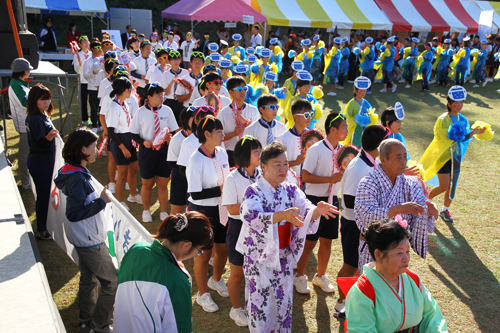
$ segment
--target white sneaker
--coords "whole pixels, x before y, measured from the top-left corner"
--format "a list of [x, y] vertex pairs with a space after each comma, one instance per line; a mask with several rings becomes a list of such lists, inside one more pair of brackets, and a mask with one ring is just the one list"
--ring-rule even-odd
[[404, 87], [407, 88], [411, 88], [411, 86], [412, 85], [408, 84]]
[[334, 92], [330, 92], [326, 95], [332, 96], [336, 96], [336, 93]]
[[394, 93], [396, 90], [397, 86], [395, 83], [392, 87], [392, 92]]
[[338, 89], [344, 89], [344, 86], [342, 86], [338, 85], [337, 88]]
[[474, 87], [472, 88], [475, 88], [480, 87], [478, 86], [480, 85], [476, 84], [472, 86]]
[[405, 83], [405, 79], [401, 79], [397, 82], [400, 83]]
[[431, 84], [436, 83], [436, 80], [434, 79], [431, 80], [427, 83]]
[[351, 80], [346, 80], [348, 81], [346, 82], [351, 84], [355, 82]]
[[302, 294], [310, 294], [311, 291], [308, 285], [307, 276], [305, 275], [297, 277], [297, 275], [295, 275], [294, 278], [294, 285], [297, 291], [298, 292]]
[[163, 221], [170, 215], [166, 212], [161, 212], [160, 215], [160, 220]]
[[[476, 82], [476, 80], [471, 80], [469, 81], [471, 84], [475, 84]], [[430, 82], [429, 81], [429, 83], [430, 83]]]
[[226, 284], [222, 278], [218, 281], [213, 280], [213, 276], [212, 278], [211, 276], [207, 283], [207, 286], [211, 289], [218, 292], [219, 295], [223, 297], [229, 297], [229, 295]]
[[327, 276], [325, 275], [318, 277], [316, 273], [312, 281], [313, 285], [315, 285], [319, 287], [325, 292], [330, 293], [335, 292], [335, 288], [334, 287], [330, 282]]
[[153, 222], [152, 217], [150, 210], [143, 210], [142, 217], [143, 224], [144, 223], [149, 223]]
[[388, 91], [386, 90], [388, 89], [384, 88], [380, 90], [381, 93], [385, 93]]
[[127, 201], [132, 203], [143, 204], [142, 199], [140, 195], [140, 194], [135, 195], [137, 196], [132, 196], [130, 193], [127, 199]]
[[22, 188], [22, 189], [26, 190], [30, 190], [31, 188], [31, 184], [26, 184], [21, 186]]
[[246, 311], [241, 308], [236, 309], [232, 308], [231, 309], [229, 315], [230, 318], [234, 320], [237, 325], [241, 327], [245, 327], [248, 326], [248, 315], [247, 311]]
[[108, 186], [108, 190], [113, 194], [117, 193], [116, 192], [115, 183], [109, 183]]
[[482, 84], [482, 87], [485, 87], [486, 86], [488, 81], [485, 80]]
[[121, 202], [121, 205], [129, 212], [130, 212], [130, 208], [128, 206], [125, 202]]
[[209, 261], [209, 265], [212, 266], [213, 266], [213, 262], [214, 258], [212, 256]]
[[339, 312], [345, 309], [345, 299], [341, 302], [340, 303], [338, 299], [337, 300], [335, 307], [335, 311]]
[[200, 297], [199, 291], [197, 294], [196, 301], [203, 309], [204, 311], [209, 312], [215, 312], [219, 310], [219, 308], [216, 303], [212, 300], [210, 293], [206, 293], [201, 296]]

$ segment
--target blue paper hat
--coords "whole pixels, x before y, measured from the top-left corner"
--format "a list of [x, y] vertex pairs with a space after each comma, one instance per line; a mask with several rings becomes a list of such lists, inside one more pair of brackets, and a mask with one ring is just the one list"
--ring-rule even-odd
[[238, 65], [233, 68], [233, 72], [236, 74], [246, 74], [248, 70], [248, 66], [244, 65]]
[[470, 36], [467, 36], [463, 38], [463, 41], [469, 41], [470, 40]]
[[246, 50], [246, 54], [250, 55], [254, 55], [255, 53], [255, 49], [252, 47], [248, 47]]
[[450, 44], [452, 40], [450, 39], [445, 39], [444, 42], [446, 44]]
[[373, 42], [373, 38], [371, 37], [367, 37], [365, 40], [366, 43], [372, 44]]
[[360, 76], [356, 78], [354, 82], [354, 86], [358, 89], [365, 90], [369, 89], [371, 86], [371, 81], [368, 77], [362, 76]]
[[481, 40], [480, 42], [483, 44], [487, 44], [489, 42], [486, 40]]
[[278, 79], [278, 75], [275, 73], [271, 71], [268, 71], [264, 73], [264, 78], [267, 80], [274, 81], [275, 83]]
[[394, 109], [396, 118], [399, 120], [403, 120], [405, 115], [404, 109], [401, 103], [399, 102], [398, 101], [395, 105]]
[[273, 38], [270, 40], [270, 44], [278, 44], [278, 38]]
[[315, 35], [313, 38], [314, 41], [318, 41], [320, 38], [320, 36], [319, 35]]
[[290, 50], [288, 53], [288, 57], [292, 59], [293, 58], [295, 58], [296, 54], [295, 50]]
[[209, 59], [212, 61], [219, 61], [223, 58], [222, 57], [219, 53], [212, 53], [209, 55]]
[[299, 70], [296, 75], [299, 80], [308, 81], [313, 81], [313, 77], [312, 76], [308, 71], [304, 70]]
[[388, 38], [387, 41], [387, 42], [394, 43], [395, 39], [395, 38], [396, 37], [392, 36]]
[[232, 64], [232, 62], [230, 60], [226, 59], [222, 59], [221, 61], [220, 59], [219, 66], [222, 68], [230, 68]]
[[209, 43], [208, 46], [209, 51], [213, 51], [214, 52], [218, 51], [219, 47], [217, 43]]
[[342, 38], [338, 37], [334, 38], [334, 43], [336, 44], [340, 44], [342, 42]]
[[309, 39], [303, 39], [301, 42], [302, 46], [310, 45], [311, 44], [311, 40]]
[[412, 37], [412, 41], [416, 43], [419, 43], [419, 39], [415, 37]]
[[242, 38], [243, 37], [239, 34], [233, 34], [232, 37], [233, 40], [236, 41], [240, 41]]
[[272, 51], [266, 48], [263, 48], [260, 53], [261, 57], [270, 57], [272, 53]]
[[257, 46], [255, 49], [255, 53], [256, 55], [260, 55], [261, 54], [261, 50], [265, 47], [261, 46]]
[[294, 71], [299, 71], [304, 69], [304, 65], [302, 61], [298, 60], [296, 60], [292, 62], [291, 67]]
[[247, 59], [249, 63], [253, 63], [257, 61], [258, 60], [257, 56], [253, 55], [251, 55], [247, 57]]
[[465, 88], [461, 86], [457, 85], [451, 87], [448, 92], [448, 97], [454, 101], [461, 101], [465, 100], [467, 96], [467, 92]]
[[341, 41], [344, 42], [348, 42], [349, 40], [349, 38], [347, 37], [343, 37]]

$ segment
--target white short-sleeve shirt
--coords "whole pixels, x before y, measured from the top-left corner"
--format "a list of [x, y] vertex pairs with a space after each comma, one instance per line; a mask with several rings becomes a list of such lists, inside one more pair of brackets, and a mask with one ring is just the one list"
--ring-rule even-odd
[[161, 68], [161, 65], [157, 65], [149, 68], [148, 72], [146, 75], [146, 80], [148, 80], [148, 83], [157, 82], [159, 83], [161, 79], [163, 72]]
[[108, 79], [110, 78], [105, 78], [100, 82], [98, 90], [98, 98], [100, 99], [99, 106], [103, 107], [102, 106], [103, 99], [106, 95], [110, 96], [109, 95], [113, 88], [112, 87], [112, 82]]
[[182, 143], [188, 136], [184, 130], [181, 130], [176, 133], [172, 138], [169, 145], [168, 150], [167, 157], [167, 161], [177, 162], [180, 152]]
[[[126, 114], [121, 105], [120, 106], [116, 100], [112, 100], [109, 106], [106, 116], [106, 123], [107, 127], [112, 127], [115, 129], [115, 133], [119, 134], [128, 133], [130, 132]], [[124, 105], [128, 108], [126, 101]]]
[[[132, 60], [134, 61], [133, 62], [136, 66], [135, 72], [140, 75], [142, 76], [146, 76], [148, 71], [150, 68], [155, 66], [156, 62], [156, 60], [150, 57], [144, 58], [142, 55]], [[146, 84], [146, 83], [145, 79], [135, 78], [139, 83], [139, 87], [145, 88]]]
[[[229, 173], [229, 165], [227, 153], [222, 147], [215, 147], [215, 156], [213, 159], [204, 155], [201, 151], [201, 149], [197, 149], [190, 157], [188, 163], [186, 171], [186, 176], [188, 184], [188, 193], [200, 192], [204, 189], [208, 189], [220, 186], [218, 183], [217, 170], [214, 161], [219, 164], [222, 169], [225, 179]], [[199, 200], [195, 200], [190, 196], [188, 200], [194, 204], [204, 206], [218, 206], [219, 200], [217, 197]]]
[[187, 167], [188, 161], [191, 155], [201, 145], [197, 136], [196, 137], [196, 133], [193, 133], [190, 135], [182, 142], [180, 151], [178, 156], [177, 163], [180, 166]]
[[[203, 75], [202, 76], [201, 72], [199, 76], [195, 76], [192, 72], [189, 72], [188, 74], [182, 77], [182, 78], [190, 83], [193, 88], [193, 91], [189, 100], [183, 102], [184, 107], [188, 107], [189, 106], [193, 103], [195, 99], [201, 97], [198, 90], [198, 86], [200, 82]], [[176, 96], [189, 94], [189, 92], [187, 88], [180, 84], [178, 84], [176, 88], [175, 94]]]
[[170, 42], [168, 40], [163, 43], [163, 48], [167, 48], [167, 47], [173, 50], [178, 50], [179, 47], [177, 42], [174, 41]]
[[[280, 142], [284, 145], [286, 149], [287, 155], [289, 161], [295, 161], [300, 154], [302, 150], [301, 145], [301, 135], [297, 133], [294, 129], [291, 128], [281, 135], [276, 140]], [[297, 175], [301, 175], [301, 165], [296, 165], [292, 167], [297, 174]]]
[[[180, 68], [179, 68], [178, 72], [175, 72], [171, 69], [164, 72], [161, 77], [159, 82], [161, 86], [165, 89], [168, 87], [172, 80], [176, 77], [183, 77], [188, 74], [188, 71], [184, 69]], [[167, 100], [168, 99], [174, 99], [174, 95], [176, 88], [177, 83], [174, 83], [171, 88], [168, 95], [166, 95]]]
[[[331, 177], [333, 172], [333, 153], [323, 140], [316, 143], [307, 150], [305, 159], [302, 168], [312, 174], [317, 176], [326, 177]], [[330, 183], [315, 184], [306, 182], [306, 187], [305, 192], [307, 195], [311, 195], [319, 197], [325, 197], [329, 196]], [[340, 189], [340, 182], [336, 184]], [[337, 191], [333, 193], [338, 193], [338, 189]]]
[[[244, 135], [251, 135], [256, 138], [260, 142], [263, 147], [267, 145], [268, 128], [261, 124], [259, 120], [257, 120], [249, 126], [244, 130]], [[286, 126], [282, 123], [277, 120], [275, 125], [272, 129], [273, 136], [275, 140], [285, 132], [287, 131]]]
[[[231, 103], [231, 100], [228, 98], [222, 95], [219, 95], [220, 102], [222, 107], [221, 110], [224, 108], [228, 107]], [[204, 106], [208, 106], [207, 105], [205, 97], [199, 97], [194, 101], [192, 105], [196, 107]]]
[[[250, 179], [243, 175], [239, 169], [234, 169], [236, 170], [231, 171], [225, 180], [222, 196], [222, 205], [225, 206], [237, 204], [241, 204], [243, 200], [244, 194], [247, 187], [253, 183]], [[230, 217], [234, 219], [240, 220], [240, 215], [233, 215], [229, 214], [229, 218]], [[256, 168], [255, 173], [259, 172]]]
[[[147, 141], [151, 141], [154, 139], [155, 131], [155, 116], [154, 112], [144, 105], [143, 107], [139, 108], [134, 116], [130, 126], [130, 133], [139, 134], [141, 138]], [[160, 123], [160, 129], [168, 127], [172, 133], [177, 130], [178, 126], [174, 115], [172, 111], [168, 106], [162, 105], [158, 110], [158, 116]]]
[[[217, 118], [222, 122], [224, 132], [227, 133], [233, 132], [236, 126], [232, 109], [232, 105], [228, 105], [230, 106], [224, 108], [218, 113]], [[256, 107], [250, 104], [245, 103], [243, 110], [241, 112], [243, 117], [250, 120], [251, 124], [260, 118], [260, 114]], [[228, 140], [227, 139], [228, 144], [226, 148], [227, 150], [234, 151], [235, 146], [238, 140], [240, 139], [236, 136]]]

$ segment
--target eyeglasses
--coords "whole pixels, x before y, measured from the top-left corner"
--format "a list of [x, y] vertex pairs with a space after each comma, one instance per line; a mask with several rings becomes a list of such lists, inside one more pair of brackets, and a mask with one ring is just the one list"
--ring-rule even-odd
[[209, 106], [201, 106], [200, 108], [199, 106], [197, 113], [196, 112], [195, 117], [201, 112], [210, 112], [215, 113], [215, 109], [213, 107]]
[[176, 51], [170, 51], [169, 54], [169, 56], [173, 58], [180, 57], [180, 52]]
[[221, 80], [213, 80], [215, 81], [206, 82], [208, 85], [208, 83], [212, 83], [216, 85], [216, 86], [223, 85], [224, 82]]
[[204, 59], [204, 53], [202, 52], [196, 51], [192, 53], [192, 56], [195, 57]]
[[194, 249], [195, 248], [196, 249], [198, 253], [197, 252], [198, 256], [202, 256], [204, 253], [204, 251], [203, 250], [199, 250], [196, 246], [192, 245]]
[[168, 56], [162, 56], [157, 58], [160, 60], [167, 60], [168, 58]]
[[311, 112], [307, 112], [295, 114], [295, 115], [302, 116], [307, 119], [308, 118], [312, 118], [314, 116], [314, 112], [312, 110]]
[[253, 141], [255, 138], [253, 136], [249, 135], [245, 135], [242, 139], [241, 146], [243, 146], [243, 144], [244, 144], [246, 140]]
[[273, 104], [269, 105], [261, 106], [264, 108], [268, 107], [271, 111], [278, 110], [279, 110], [279, 105], [275, 104]]
[[102, 46], [94, 46], [93, 50], [94, 49], [99, 50], [102, 50]]
[[86, 40], [88, 40], [88, 37], [86, 36], [81, 36], [79, 39], [79, 41]]
[[203, 124], [201, 128], [203, 129], [209, 119], [212, 119], [210, 120], [215, 121], [215, 117], [212, 115], [207, 115]]
[[116, 52], [108, 51], [104, 54], [114, 58], [116, 57]]
[[336, 119], [341, 118], [342, 120], [346, 120], [346, 116], [344, 114], [340, 113], [336, 116], [336, 117], [331, 120], [329, 124], [329, 126], [330, 128], [332, 124]]
[[238, 87], [231, 89], [237, 91], [239, 93], [243, 91], [246, 92], [248, 91], [248, 86], [244, 86], [242, 87]]

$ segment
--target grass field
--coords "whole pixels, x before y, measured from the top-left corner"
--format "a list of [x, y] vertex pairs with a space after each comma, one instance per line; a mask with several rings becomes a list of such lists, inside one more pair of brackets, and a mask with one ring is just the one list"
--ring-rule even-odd
[[[455, 224], [446, 224], [439, 220], [434, 233], [429, 235], [429, 251], [427, 259], [423, 260], [413, 253], [410, 268], [419, 274], [423, 282], [436, 299], [446, 319], [450, 332], [498, 332], [500, 325], [500, 292], [499, 221], [500, 204], [497, 196], [500, 191], [499, 173], [500, 165], [500, 139], [498, 135], [489, 142], [472, 141], [463, 164], [456, 199], [450, 208], [455, 220]], [[410, 89], [404, 89], [401, 84], [396, 93], [379, 93], [382, 84], [375, 84], [371, 95], [366, 98], [380, 115], [384, 108], [399, 101], [404, 105], [406, 116], [402, 132], [406, 139], [412, 160], [418, 160], [433, 137], [432, 128], [437, 117], [445, 111], [445, 89], [431, 86], [431, 93], [420, 93], [420, 80]], [[77, 332], [78, 310], [77, 296], [79, 276], [79, 269], [55, 243], [37, 241], [54, 298], [68, 332]], [[343, 323], [333, 318], [336, 295], [324, 293], [315, 286], [311, 294], [307, 296], [294, 293], [293, 332], [343, 332]], [[472, 125], [478, 119], [492, 124], [494, 130], [500, 128], [500, 95], [496, 91], [500, 86], [496, 81], [483, 88], [472, 88], [472, 84], [466, 84], [469, 93], [463, 112]], [[192, 288], [194, 332], [246, 332], [246, 328], [238, 328], [229, 317], [230, 301], [222, 298], [215, 292], [210, 292], [221, 311], [214, 313], [206, 313], [193, 301], [198, 289], [195, 284]], [[325, 96], [323, 120], [329, 112], [342, 110], [347, 102], [352, 98], [352, 84], [347, 84], [345, 90], [339, 90], [336, 97]], [[327, 272], [332, 282], [342, 263], [340, 239], [333, 242], [331, 261]], [[18, 136], [11, 121], [7, 121], [7, 128], [10, 161], [17, 161]], [[101, 158], [88, 168], [103, 185], [107, 183], [106, 158]], [[35, 229], [36, 225], [33, 194], [20, 188], [26, 208]], [[154, 222], [144, 226], [154, 234], [159, 225], [159, 206], [157, 202], [152, 208]], [[306, 270], [310, 282], [314, 275], [317, 262], [313, 254]], [[140, 221], [143, 206], [129, 204], [134, 216]], [[192, 275], [193, 259], [185, 263]], [[59, 126], [58, 111], [54, 115], [54, 125]], [[442, 196], [434, 199], [442, 207]], [[73, 116], [72, 123], [77, 125], [77, 117]], [[72, 105], [72, 111], [76, 113], [76, 105]], [[230, 277], [227, 270], [224, 279]], [[13, 170], [17, 177], [17, 166]], [[155, 190], [152, 199], [156, 200]]]

